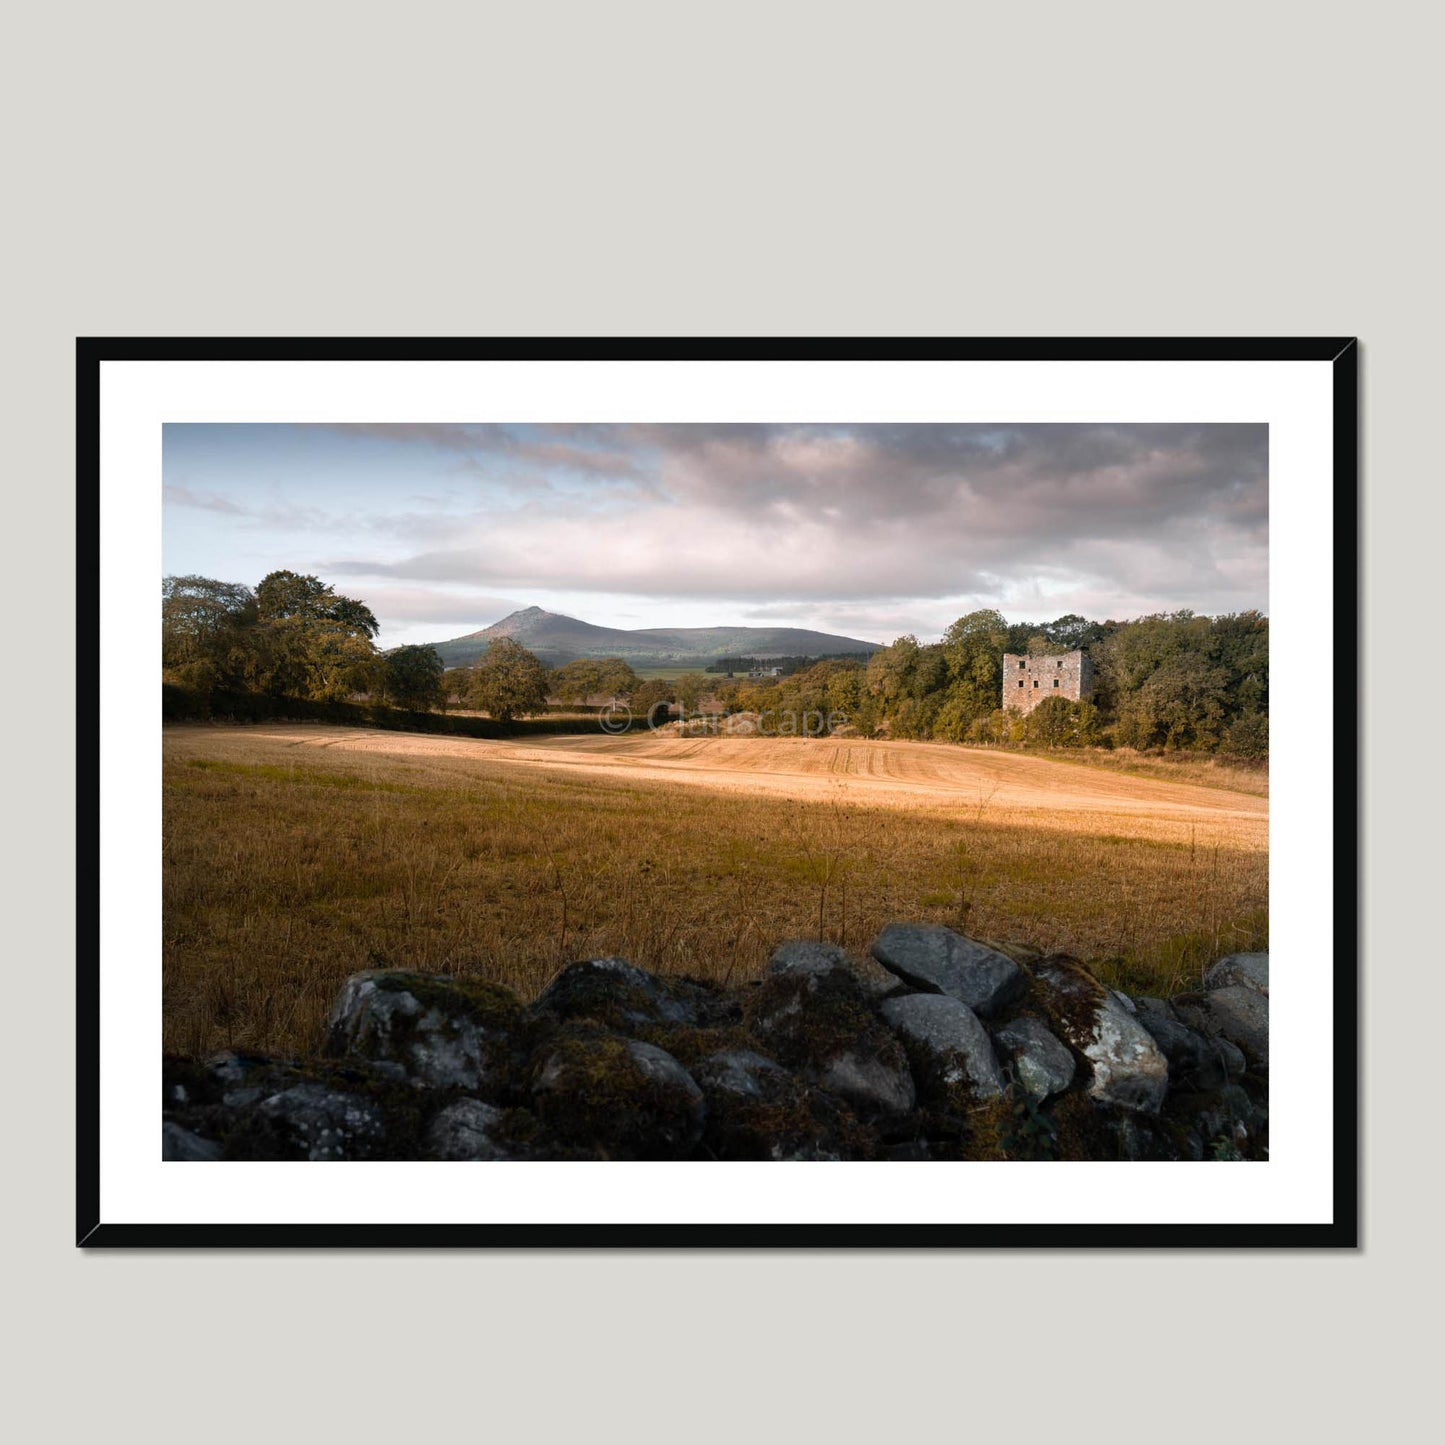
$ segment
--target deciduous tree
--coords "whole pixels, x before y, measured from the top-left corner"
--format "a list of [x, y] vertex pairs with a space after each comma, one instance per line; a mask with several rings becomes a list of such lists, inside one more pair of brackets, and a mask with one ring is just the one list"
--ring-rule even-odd
[[380, 689], [388, 702], [397, 707], [421, 711], [445, 707], [444, 665], [438, 653], [432, 646], [406, 645], [385, 652], [380, 659]]
[[506, 726], [518, 718], [545, 711], [549, 677], [547, 668], [530, 652], [510, 637], [499, 637], [492, 640], [486, 652], [470, 670], [462, 697], [466, 705], [482, 710]]

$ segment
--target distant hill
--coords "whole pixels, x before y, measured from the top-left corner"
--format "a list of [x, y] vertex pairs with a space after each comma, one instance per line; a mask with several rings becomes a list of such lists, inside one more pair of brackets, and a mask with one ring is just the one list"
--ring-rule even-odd
[[743, 627], [652, 629], [627, 630], [599, 626], [534, 607], [515, 612], [487, 628], [433, 645], [447, 667], [470, 665], [496, 637], [511, 637], [552, 667], [580, 658], [620, 657], [635, 666], [663, 666], [695, 663], [700, 667], [723, 656], [776, 657], [800, 655], [820, 656], [854, 652], [868, 655], [881, 644], [806, 629]]

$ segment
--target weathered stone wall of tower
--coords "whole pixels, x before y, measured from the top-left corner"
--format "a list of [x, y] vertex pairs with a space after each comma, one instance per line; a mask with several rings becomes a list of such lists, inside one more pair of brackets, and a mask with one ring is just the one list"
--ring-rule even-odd
[[1093, 693], [1093, 665], [1080, 650], [1068, 653], [1045, 656], [1004, 654], [1003, 666], [1002, 706], [1028, 713], [1045, 698], [1059, 696], [1072, 700], [1088, 700]]

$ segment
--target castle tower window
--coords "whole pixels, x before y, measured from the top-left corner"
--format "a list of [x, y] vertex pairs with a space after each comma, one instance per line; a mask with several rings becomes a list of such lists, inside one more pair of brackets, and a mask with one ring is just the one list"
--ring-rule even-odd
[[1019, 680], [1017, 685], [1019, 688], [1023, 688], [1024, 684], [1023, 680]]
[[1024, 670], [1026, 666], [1026, 661], [1021, 659], [1018, 664], [1019, 670]]
[[1033, 682], [1033, 686], [1036, 690], [1039, 686], [1039, 682], [1036, 678]]
[[1057, 689], [1060, 685], [1060, 680], [1056, 677], [1053, 681], [1053, 686]]

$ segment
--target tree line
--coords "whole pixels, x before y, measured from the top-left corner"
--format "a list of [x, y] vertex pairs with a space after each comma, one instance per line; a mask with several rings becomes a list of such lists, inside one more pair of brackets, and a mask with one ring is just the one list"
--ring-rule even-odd
[[[373, 642], [380, 628], [369, 606], [314, 576], [283, 570], [270, 573], [255, 587], [193, 575], [165, 577], [162, 584], [162, 679], [195, 694], [249, 693], [314, 702], [340, 702], [361, 697], [411, 711], [445, 710], [451, 703], [486, 713], [504, 724], [546, 712], [550, 697], [581, 704], [594, 696], [647, 699], [646, 686], [625, 662], [581, 660], [551, 671], [512, 638], [497, 638], [474, 666], [447, 671], [434, 647], [421, 644], [379, 650]], [[707, 680], [699, 675], [682, 690], [694, 706]], [[676, 693], [677, 687], [653, 690]]]
[[718, 658], [709, 663], [704, 671], [709, 674], [723, 674], [730, 678], [737, 673], [776, 673], [781, 676], [791, 675], [821, 661], [837, 659], [863, 660], [867, 654], [856, 652], [811, 655], [779, 655], [763, 657], [745, 656], [733, 656]]
[[[906, 635], [869, 655], [826, 658], [779, 678], [720, 678], [695, 671], [677, 678], [640, 680], [621, 659], [573, 662], [548, 674], [536, 660], [534, 697], [550, 694], [578, 704], [600, 697], [626, 701], [636, 717], [648, 716], [659, 703], [677, 703], [689, 714], [709, 700], [730, 711], [753, 710], [775, 725], [790, 717], [795, 725], [780, 732], [808, 730], [800, 720], [845, 717], [858, 734], [998, 746], [1105, 747], [1220, 753], [1256, 760], [1268, 752], [1268, 618], [1255, 610], [1209, 618], [1185, 610], [1128, 620], [1096, 622], [1071, 613], [1047, 623], [1010, 623], [996, 610], [981, 610], [956, 620], [936, 644]], [[1049, 697], [1027, 714], [1003, 704], [1003, 658], [1006, 653], [1048, 656], [1080, 650], [1094, 667], [1094, 694], [1086, 700]], [[508, 669], [513, 669], [524, 650], [508, 639]], [[477, 666], [483, 672], [491, 667], [491, 652]]]
[[[1227, 753], [1246, 758], [1262, 758], [1268, 751], [1268, 618], [1254, 610], [1210, 618], [1182, 610], [1125, 621], [1094, 622], [1072, 613], [1047, 624], [1009, 623], [996, 611], [983, 609], [956, 620], [938, 643], [924, 644], [910, 634], [873, 653], [867, 661], [829, 660], [769, 685], [754, 681], [739, 685], [728, 700], [750, 710], [845, 714], [860, 734], [993, 745], [1100, 746]], [[1028, 714], [1003, 706], [1003, 657], [1007, 653], [1047, 656], [1077, 650], [1084, 652], [1094, 666], [1094, 691], [1091, 699], [1047, 698]]]
[[165, 577], [162, 586], [162, 663], [164, 679], [195, 692], [236, 691], [320, 701], [342, 701], [363, 694], [400, 708], [427, 710], [444, 704], [443, 665], [432, 647], [404, 646], [382, 651], [373, 642], [380, 627], [367, 605], [344, 595], [314, 576], [283, 570], [270, 573], [254, 588], [193, 575]]
[[[617, 700], [641, 718], [670, 703], [694, 714], [704, 702], [776, 716], [845, 717], [859, 735], [994, 745], [1105, 746], [1226, 753], [1247, 758], [1264, 757], [1268, 749], [1268, 618], [1254, 610], [1210, 618], [1182, 610], [1125, 621], [1094, 622], [1072, 613], [1045, 624], [1009, 623], [995, 610], [979, 610], [955, 621], [936, 644], [905, 635], [868, 656], [824, 658], [780, 678], [724, 678], [695, 671], [673, 679], [642, 679], [620, 658], [577, 660], [551, 670], [512, 638], [496, 638], [475, 665], [447, 671], [431, 646], [375, 647], [378, 624], [369, 608], [313, 576], [278, 570], [253, 587], [194, 576], [164, 578], [162, 602], [163, 671], [166, 680], [196, 691], [231, 690], [330, 702], [361, 696], [411, 710], [444, 709], [454, 702], [505, 723], [546, 712], [550, 699], [578, 706]], [[1082, 649], [1094, 665], [1094, 694], [1089, 700], [1046, 699], [1026, 715], [1002, 705], [1004, 653], [1047, 655]]]

